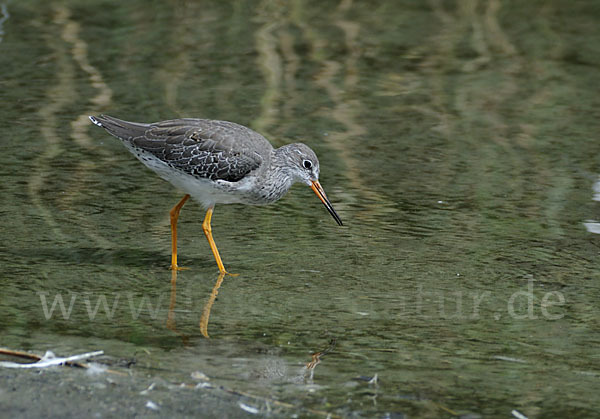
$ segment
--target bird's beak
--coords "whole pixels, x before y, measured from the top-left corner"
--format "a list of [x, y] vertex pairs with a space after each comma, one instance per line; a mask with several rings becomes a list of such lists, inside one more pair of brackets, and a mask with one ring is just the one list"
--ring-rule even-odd
[[316, 180], [311, 182], [311, 188], [316, 194], [323, 203], [329, 212], [333, 217], [338, 224], [338, 225], [342, 226], [343, 224], [339, 216], [334, 209], [326, 195], [325, 192], [319, 182]]

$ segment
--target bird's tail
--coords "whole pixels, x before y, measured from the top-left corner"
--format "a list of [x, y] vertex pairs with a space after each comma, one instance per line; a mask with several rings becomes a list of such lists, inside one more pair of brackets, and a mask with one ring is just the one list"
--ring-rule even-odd
[[112, 135], [123, 140], [130, 140], [133, 138], [143, 135], [150, 125], [146, 124], [130, 122], [122, 120], [106, 115], [101, 115], [99, 116], [89, 116], [90, 121], [96, 125], [103, 128]]

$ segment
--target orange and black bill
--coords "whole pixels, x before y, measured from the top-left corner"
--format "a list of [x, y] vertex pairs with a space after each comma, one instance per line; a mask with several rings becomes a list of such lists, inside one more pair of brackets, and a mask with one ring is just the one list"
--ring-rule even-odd
[[311, 188], [316, 194], [323, 203], [329, 212], [333, 217], [338, 224], [338, 225], [342, 226], [343, 224], [339, 216], [334, 209], [326, 195], [322, 187], [318, 181], [312, 181]]

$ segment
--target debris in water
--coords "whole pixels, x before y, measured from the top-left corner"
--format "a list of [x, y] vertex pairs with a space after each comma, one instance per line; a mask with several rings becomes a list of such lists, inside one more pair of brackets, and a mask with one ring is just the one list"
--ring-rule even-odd
[[259, 413], [259, 409], [255, 407], [250, 406], [240, 402], [239, 405], [241, 409], [249, 413], [253, 414], [257, 414]]
[[45, 368], [53, 366], [60, 365], [64, 364], [68, 362], [73, 362], [87, 359], [96, 356], [102, 355], [105, 352], [101, 351], [90, 352], [78, 355], [74, 355], [69, 357], [57, 357], [52, 351], [47, 351], [43, 357], [37, 362], [24, 364], [20, 363], [8, 362], [0, 362], [0, 367], [13, 368]]
[[152, 410], [154, 410], [156, 411], [160, 410], [159, 406], [155, 403], [150, 400], [148, 400], [145, 406], [146, 407]]

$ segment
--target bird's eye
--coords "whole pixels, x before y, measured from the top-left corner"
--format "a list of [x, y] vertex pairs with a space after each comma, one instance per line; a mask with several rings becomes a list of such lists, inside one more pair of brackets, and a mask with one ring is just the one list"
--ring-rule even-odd
[[309, 169], [309, 171], [312, 167], [312, 162], [308, 160], [304, 160], [303, 162], [303, 166], [305, 169]]

